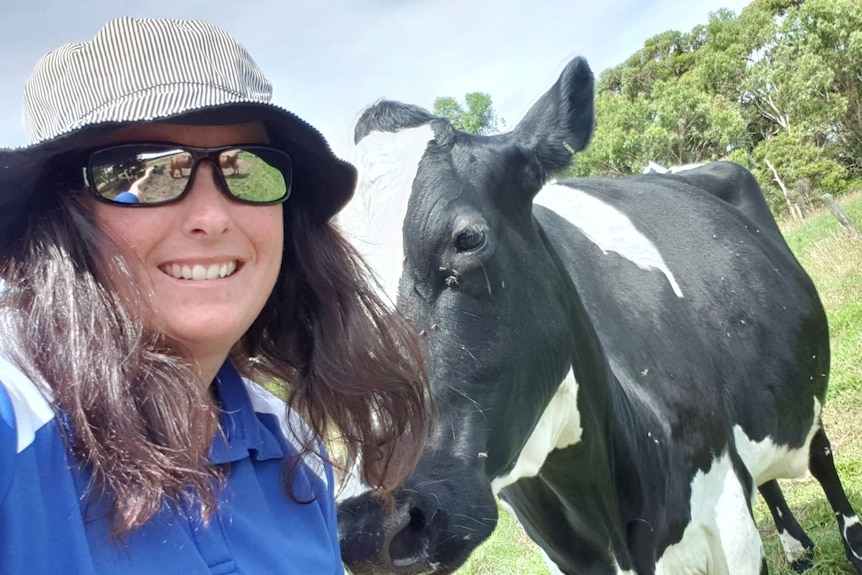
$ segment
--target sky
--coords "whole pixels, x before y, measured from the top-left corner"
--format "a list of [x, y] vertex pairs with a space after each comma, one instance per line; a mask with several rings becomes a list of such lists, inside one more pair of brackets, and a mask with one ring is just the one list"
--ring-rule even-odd
[[65, 43], [89, 41], [109, 19], [126, 16], [201, 19], [222, 27], [244, 45], [274, 85], [273, 102], [290, 110], [321, 130], [336, 153], [349, 158], [354, 123], [363, 109], [383, 97], [432, 108], [435, 97], [452, 96], [462, 100], [466, 92], [490, 93], [495, 111], [512, 128], [536, 99], [552, 85], [570, 58], [580, 55], [586, 57], [597, 77], [603, 70], [622, 63], [654, 35], [672, 29], [687, 32], [699, 24], [707, 24], [710, 13], [724, 7], [738, 14], [751, 0], [244, 0], [27, 0], [0, 0], [3, 16], [0, 20], [0, 78], [0, 148], [27, 144], [21, 121], [22, 95], [27, 78], [40, 55]]

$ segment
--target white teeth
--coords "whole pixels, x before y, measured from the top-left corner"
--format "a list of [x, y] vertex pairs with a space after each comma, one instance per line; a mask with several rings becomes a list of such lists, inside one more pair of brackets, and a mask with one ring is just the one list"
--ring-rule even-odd
[[163, 265], [160, 269], [166, 274], [178, 279], [183, 279], [196, 281], [220, 279], [232, 275], [236, 270], [237, 264], [235, 260], [220, 264], [213, 264], [206, 266], [199, 264], [192, 265], [168, 264]]

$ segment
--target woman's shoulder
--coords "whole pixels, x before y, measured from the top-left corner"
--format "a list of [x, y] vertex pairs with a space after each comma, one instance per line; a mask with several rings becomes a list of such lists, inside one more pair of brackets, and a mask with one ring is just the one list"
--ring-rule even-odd
[[[63, 453], [62, 449], [44, 449], [62, 444], [63, 438], [52, 423], [56, 420], [55, 412], [49, 400], [32, 380], [18, 365], [0, 352], [0, 502], [4, 501], [19, 467], [23, 465], [22, 469], [28, 469], [38, 474], [39, 464], [32, 462], [43, 457], [45, 453]], [[22, 464], [27, 459], [31, 464]], [[39, 478], [31, 476], [32, 481]]]
[[242, 380], [244, 384], [253, 408], [256, 413], [274, 417], [278, 421], [279, 431], [295, 453], [304, 453], [304, 446], [313, 446], [316, 452], [312, 453], [305, 452], [303, 456], [304, 462], [314, 474], [325, 483], [329, 482], [326, 466], [322, 457], [327, 457], [325, 448], [321, 440], [297, 412], [286, 405], [284, 401], [261, 385], [243, 376]]
[[0, 353], [0, 420], [3, 424], [2, 435], [5, 441], [10, 432], [15, 435], [15, 452], [20, 453], [32, 444], [38, 430], [55, 419], [55, 412], [48, 398], [30, 377], [14, 362]]

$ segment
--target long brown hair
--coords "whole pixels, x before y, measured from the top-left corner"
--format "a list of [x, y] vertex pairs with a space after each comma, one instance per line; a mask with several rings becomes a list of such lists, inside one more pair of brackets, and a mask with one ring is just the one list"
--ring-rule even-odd
[[[98, 492], [111, 502], [112, 535], [119, 538], [146, 523], [166, 501], [185, 509], [195, 505], [206, 519], [215, 511], [219, 471], [206, 458], [218, 425], [218, 408], [179, 345], [145, 327], [147, 304], [117, 246], [96, 226], [84, 193], [65, 194], [51, 207], [32, 211], [24, 236], [0, 253], [0, 275], [7, 283], [0, 295], [0, 307], [12, 328], [5, 345], [38, 385], [46, 386], [72, 427], [68, 441], [73, 454], [90, 469]], [[281, 390], [283, 396], [321, 438], [339, 438], [351, 458], [360, 454], [366, 477], [384, 492], [400, 483], [418, 462], [427, 427], [426, 382], [415, 332], [399, 317], [390, 313], [371, 287], [363, 263], [330, 222], [315, 221], [300, 205], [285, 204], [285, 247], [277, 284], [259, 317], [230, 354], [241, 372]], [[315, 441], [306, 438], [305, 453], [321, 451]], [[299, 458], [285, 462], [289, 477], [299, 463]]]

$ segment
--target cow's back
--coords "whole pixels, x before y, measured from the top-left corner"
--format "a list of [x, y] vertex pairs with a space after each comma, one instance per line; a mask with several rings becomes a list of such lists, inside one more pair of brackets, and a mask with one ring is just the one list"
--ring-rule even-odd
[[736, 163], [725, 161], [719, 161], [696, 166], [695, 168], [678, 171], [663, 176], [680, 179], [718, 198], [737, 209], [755, 225], [755, 233], [762, 233], [783, 249], [789, 250], [756, 179], [750, 171]]

